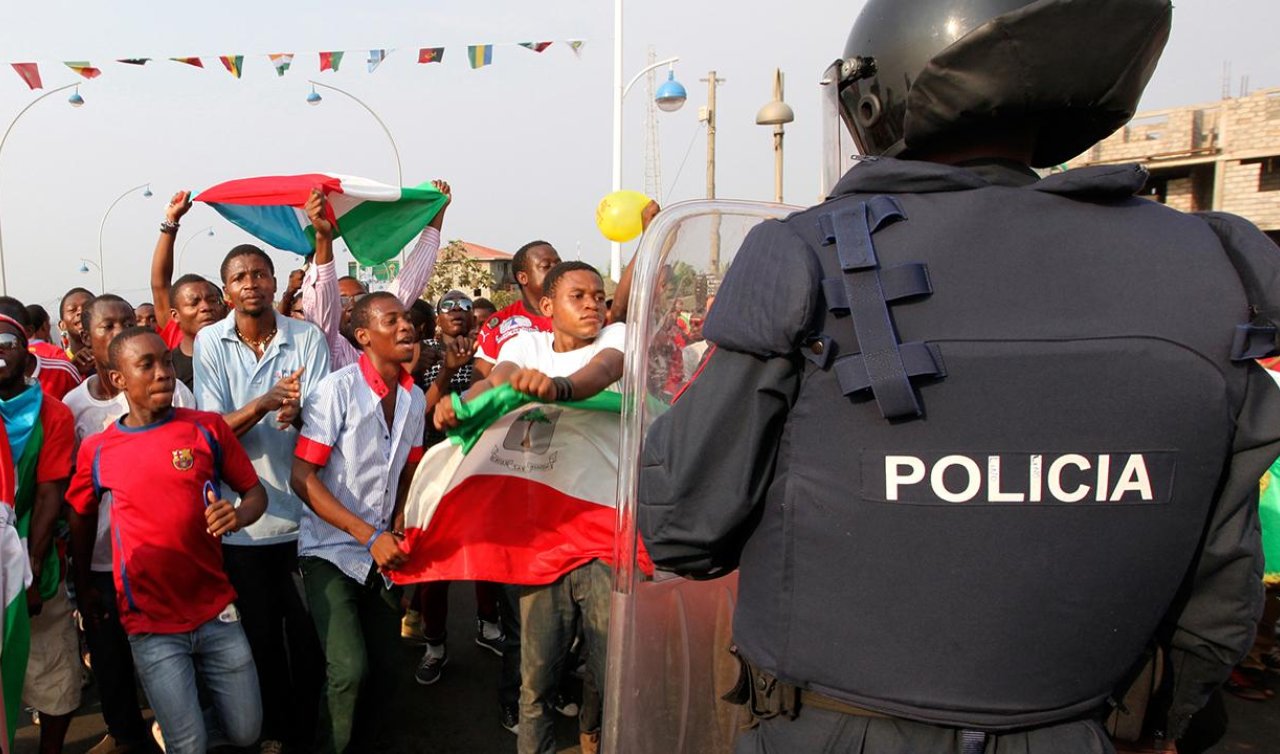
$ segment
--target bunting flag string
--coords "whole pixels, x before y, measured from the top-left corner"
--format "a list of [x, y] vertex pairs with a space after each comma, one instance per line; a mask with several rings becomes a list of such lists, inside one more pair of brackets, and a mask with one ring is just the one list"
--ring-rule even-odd
[[319, 52], [320, 64], [320, 69], [322, 72], [326, 70], [338, 71], [344, 54], [342, 51]]
[[91, 66], [89, 62], [85, 61], [71, 61], [63, 63], [74, 72], [87, 79], [92, 79], [98, 77], [101, 73], [100, 69]]
[[224, 66], [235, 78], [239, 79], [242, 73], [244, 55], [229, 55], [227, 56], [220, 56], [220, 60]]
[[492, 62], [492, 51], [493, 45], [470, 45], [468, 48], [468, 56], [471, 68], [476, 69], [490, 65]]
[[271, 54], [268, 56], [279, 77], [283, 77], [291, 65], [292, 60], [294, 56], [292, 53], [286, 53], [284, 54]]
[[18, 74], [31, 90], [39, 89], [43, 88], [37, 63], [12, 63], [11, 65]]
[[[493, 65], [493, 48], [502, 44], [519, 46], [540, 54], [555, 43], [551, 41], [531, 41], [527, 42], [467, 45], [467, 60], [471, 70]], [[31, 90], [44, 88], [37, 62], [9, 63], [13, 69]], [[345, 51], [335, 50], [319, 52], [320, 71], [339, 71]], [[295, 53], [273, 53], [266, 55], [278, 77], [283, 77], [292, 65]], [[90, 61], [63, 61], [65, 65], [82, 78], [91, 79], [101, 76], [102, 70], [91, 65]], [[237, 79], [242, 78], [245, 55], [219, 55], [217, 60]], [[421, 64], [442, 63], [446, 47], [441, 47], [420, 47], [417, 62]], [[373, 73], [385, 60], [392, 50], [382, 48], [368, 50], [367, 71]], [[115, 58], [116, 63], [138, 67], [144, 66], [154, 59], [147, 57]], [[199, 68], [205, 68], [201, 57], [169, 57], [168, 60]], [[579, 60], [586, 41], [579, 39], [565, 41], [566, 45]]]

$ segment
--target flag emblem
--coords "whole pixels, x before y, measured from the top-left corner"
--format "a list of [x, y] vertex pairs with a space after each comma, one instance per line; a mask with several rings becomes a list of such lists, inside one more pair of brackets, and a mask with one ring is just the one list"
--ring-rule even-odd
[[191, 448], [184, 448], [172, 451], [172, 461], [174, 468], [180, 471], [188, 471], [192, 469], [194, 465], [194, 456]]
[[512, 423], [502, 443], [504, 449], [512, 451], [545, 455], [550, 448], [557, 421], [562, 413], [560, 409], [546, 406], [542, 406], [521, 413]]

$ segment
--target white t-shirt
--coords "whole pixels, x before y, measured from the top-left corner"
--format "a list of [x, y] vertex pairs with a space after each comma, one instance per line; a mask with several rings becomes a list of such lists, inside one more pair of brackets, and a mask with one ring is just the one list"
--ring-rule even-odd
[[[500, 356], [500, 362], [511, 362], [522, 368], [536, 369], [550, 377], [567, 377], [587, 365], [597, 354], [606, 349], [612, 349], [624, 353], [625, 341], [625, 323], [616, 323], [603, 328], [593, 343], [585, 347], [565, 352], [556, 352], [553, 347], [554, 334], [550, 332], [524, 331], [503, 345]], [[616, 382], [605, 389], [620, 392], [620, 382]]]
[[[76, 447], [88, 436], [102, 432], [118, 419], [129, 412], [127, 397], [119, 392], [114, 398], [105, 401], [97, 399], [90, 393], [90, 385], [96, 385], [99, 376], [91, 375], [63, 398], [63, 403], [73, 412]], [[110, 491], [100, 501], [97, 533], [91, 565], [91, 570], [99, 572], [111, 572], [113, 568], [110, 534]], [[191, 391], [180, 381], [175, 381], [174, 407], [195, 408], [195, 400]]]

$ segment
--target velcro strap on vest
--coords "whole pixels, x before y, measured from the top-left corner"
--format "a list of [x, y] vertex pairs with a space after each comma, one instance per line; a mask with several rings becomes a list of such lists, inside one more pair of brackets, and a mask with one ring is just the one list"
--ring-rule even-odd
[[1274, 354], [1277, 331], [1276, 327], [1245, 324], [1236, 326], [1233, 341], [1231, 359], [1235, 362], [1248, 361], [1267, 357]]
[[[921, 263], [912, 263], [880, 269], [880, 281], [886, 302], [894, 302], [908, 298], [932, 294], [933, 290], [927, 266]], [[822, 284], [825, 300], [830, 311], [846, 310], [850, 309], [844, 280], [840, 278], [824, 278]]]
[[[920, 343], [911, 347], [912, 357], [905, 357], [888, 308], [890, 294], [901, 290], [886, 290], [872, 238], [873, 234], [888, 224], [906, 217], [897, 200], [889, 196], [878, 196], [852, 207], [820, 216], [819, 225], [823, 239], [835, 245], [842, 274], [843, 302], [838, 294], [828, 298], [828, 309], [834, 311], [838, 303], [844, 303], [851, 317], [861, 353], [836, 360], [837, 378], [845, 396], [870, 388], [885, 419], [917, 417], [924, 413], [909, 378], [913, 376], [938, 376], [941, 372], [940, 358], [934, 359], [932, 350]], [[903, 358], [912, 358], [914, 370], [908, 368]]]
[[960, 731], [960, 754], [983, 754], [987, 739], [987, 734], [981, 731], [965, 730]]
[[[909, 378], [922, 377], [932, 377], [939, 378], [947, 376], [938, 346], [917, 341], [899, 345], [897, 352]], [[866, 361], [876, 355], [865, 352], [836, 359], [834, 366], [842, 393], [847, 396], [866, 390], [875, 388]]]

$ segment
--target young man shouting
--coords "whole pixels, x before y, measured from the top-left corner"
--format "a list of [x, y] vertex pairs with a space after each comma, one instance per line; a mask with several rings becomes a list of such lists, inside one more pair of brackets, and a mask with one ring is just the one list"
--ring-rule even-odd
[[400, 592], [382, 574], [403, 564], [405, 555], [400, 546], [403, 507], [411, 478], [422, 455], [426, 400], [406, 369], [415, 360], [416, 331], [401, 302], [392, 293], [378, 292], [360, 299], [352, 310], [352, 332], [363, 353], [358, 360], [323, 379], [303, 410], [303, 429], [295, 451], [291, 479], [292, 488], [307, 505], [300, 527], [299, 560], [310, 609], [326, 655], [327, 678], [321, 710], [317, 750], [326, 754], [352, 750], [352, 734], [361, 690], [376, 696], [360, 706], [376, 714], [385, 709], [384, 699], [393, 691], [404, 657], [397, 640], [400, 630]]
[[[257, 739], [263, 716], [253, 658], [234, 603], [236, 594], [223, 570], [221, 537], [255, 522], [266, 509], [266, 494], [245, 451], [220, 415], [172, 406], [176, 383], [171, 357], [161, 337], [149, 328], [132, 327], [119, 334], [109, 346], [106, 376], [126, 396], [129, 412], [103, 432], [85, 439], [77, 455], [77, 467], [67, 498], [72, 510], [72, 543], [83, 594], [93, 589], [86, 580], [96, 538], [99, 505], [110, 498], [114, 582], [120, 619], [129, 638], [137, 671], [154, 711], [169, 754], [204, 754], [211, 742], [247, 746]], [[197, 690], [198, 672], [214, 706], [206, 721]], [[238, 507], [217, 496], [220, 482], [240, 494]], [[90, 624], [107, 620], [102, 609], [84, 611]]]

